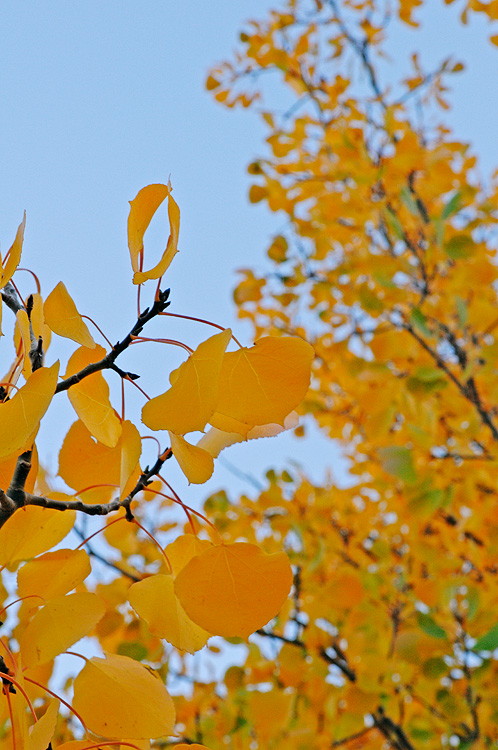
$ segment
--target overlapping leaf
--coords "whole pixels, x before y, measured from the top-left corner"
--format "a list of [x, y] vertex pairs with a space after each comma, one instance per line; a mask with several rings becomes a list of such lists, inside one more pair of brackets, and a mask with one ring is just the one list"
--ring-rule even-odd
[[165, 552], [172, 567], [173, 575], [177, 575], [193, 557], [197, 556], [207, 549], [213, 546], [211, 542], [200, 539], [193, 534], [189, 533], [180, 536], [165, 548]]
[[[60, 549], [52, 552], [48, 552], [27, 563], [19, 570], [17, 576], [18, 592], [19, 598], [34, 596], [47, 600], [64, 595], [84, 581], [91, 571], [90, 559], [84, 550]], [[33, 598], [34, 606], [40, 606], [41, 600]]]
[[199, 484], [206, 482], [212, 475], [214, 468], [213, 458], [207, 451], [202, 448], [192, 445], [182, 437], [170, 432], [169, 435], [173, 454], [177, 460], [180, 467], [190, 483]]
[[88, 592], [82, 592], [51, 599], [45, 606], [36, 613], [24, 631], [20, 641], [20, 648], [24, 666], [31, 667], [45, 663], [64, 651], [81, 638], [87, 635], [95, 626], [105, 613], [105, 607], [101, 599], [95, 594]]
[[277, 615], [288, 595], [292, 584], [292, 572], [287, 555], [282, 552], [267, 555], [257, 546], [245, 543], [234, 543], [212, 547], [191, 559], [175, 579], [175, 591], [185, 611], [192, 620], [210, 633], [230, 637], [247, 637]]
[[40, 719], [30, 728], [28, 742], [26, 750], [48, 750], [55, 731], [60, 703], [58, 699], [52, 698], [49, 702], [48, 708]]
[[47, 298], [44, 304], [44, 315], [45, 321], [52, 331], [59, 335], [70, 339], [85, 347], [92, 349], [96, 346], [95, 342], [86, 324], [79, 313], [73, 300], [69, 294], [63, 282], [59, 282]]
[[148, 623], [150, 631], [158, 637], [166, 640], [179, 650], [183, 652], [193, 653], [201, 649], [207, 642], [211, 634], [199, 627], [187, 616], [174, 591], [174, 581], [172, 576], [159, 574], [148, 578], [132, 585], [129, 591], [129, 601], [139, 616]]
[[75, 522], [76, 512], [71, 510], [62, 513], [58, 511], [30, 505], [15, 512], [0, 529], [0, 565], [11, 565], [17, 561], [30, 559], [48, 550], [61, 541], [69, 533]]
[[173, 702], [161, 681], [154, 673], [134, 660], [124, 656], [108, 654], [106, 659], [95, 657], [89, 660], [74, 682], [74, 708], [83, 718], [90, 730], [104, 737], [117, 738], [149, 739], [172, 734], [175, 717]]
[[165, 393], [152, 399], [143, 407], [142, 420], [152, 430], [169, 430], [179, 435], [198, 430], [202, 432], [215, 411], [219, 395], [219, 379], [223, 356], [231, 337], [231, 330], [227, 329], [201, 343], [189, 358], [176, 372], [173, 386]]

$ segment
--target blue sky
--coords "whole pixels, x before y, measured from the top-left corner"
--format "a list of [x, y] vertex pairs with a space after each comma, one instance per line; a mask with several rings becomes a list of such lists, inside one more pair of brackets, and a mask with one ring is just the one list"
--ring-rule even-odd
[[[0, 142], [0, 239], [5, 253], [26, 208], [27, 224], [23, 264], [38, 273], [45, 296], [63, 279], [81, 311], [95, 318], [112, 341], [122, 337], [134, 322], [135, 298], [126, 241], [128, 203], [145, 184], [171, 180], [182, 215], [180, 250], [165, 280], [172, 289], [173, 311], [209, 318], [238, 330], [237, 335], [249, 344], [249, 329], [237, 324], [231, 296], [237, 267], [264, 267], [265, 246], [280, 222], [263, 207], [248, 204], [246, 165], [263, 150], [264, 131], [256, 117], [242, 110], [228, 112], [214, 103], [203, 87], [208, 67], [231, 53], [244, 19], [262, 16], [271, 4], [265, 0], [196, 2], [189, 0], [104, 0], [46, 0], [42, 3], [5, 0], [0, 7], [0, 91], [2, 134]], [[469, 64], [466, 72], [453, 80], [453, 111], [447, 116], [458, 137], [472, 142], [482, 160], [485, 175], [498, 163], [498, 143], [494, 134], [497, 94], [498, 50], [490, 45], [484, 22], [474, 22], [467, 30], [458, 26], [456, 8], [444, 9], [442, 1], [430, 0], [422, 34], [402, 29], [392, 45], [393, 75], [397, 75], [407, 48], [417, 48], [430, 67], [452, 52]], [[299, 461], [319, 480], [328, 465], [343, 480], [344, 470], [333, 447], [315, 433], [306, 445], [290, 436], [232, 448], [224, 455], [240, 469], [260, 478], [266, 467], [283, 466], [288, 459]], [[181, 361], [180, 351], [153, 345], [141, 348], [143, 386], [152, 396], [167, 389], [167, 373]], [[43, 427], [41, 453], [54, 469], [62, 436], [75, 419], [64, 395]], [[185, 502], [195, 502], [221, 487], [249, 491], [251, 486], [219, 465], [207, 487], [188, 488], [180, 473], [168, 466], [168, 473]], [[192, 346], [211, 333], [209, 328], [163, 324], [162, 334], [179, 336]], [[157, 253], [165, 241], [166, 225], [164, 214], [151, 234], [149, 246]], [[48, 355], [66, 357], [73, 347], [58, 339]], [[9, 341], [0, 343], [2, 371], [8, 367]], [[32, 290], [26, 274], [20, 282], [24, 292]], [[130, 397], [130, 410], [142, 402]]]

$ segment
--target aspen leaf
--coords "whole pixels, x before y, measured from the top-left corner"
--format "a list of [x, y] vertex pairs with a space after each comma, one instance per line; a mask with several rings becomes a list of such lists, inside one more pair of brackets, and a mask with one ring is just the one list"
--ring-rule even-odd
[[[180, 210], [171, 195], [171, 185], [154, 184], [146, 187], [139, 191], [135, 199], [130, 202], [130, 212], [128, 220], [128, 241], [134, 274], [133, 283], [140, 284], [149, 279], [160, 279], [171, 263], [175, 255], [178, 251], [177, 247], [178, 243], [180, 223]], [[143, 272], [140, 268], [140, 259], [143, 255], [143, 236], [154, 214], [166, 197], [168, 197], [168, 215], [170, 226], [170, 234], [166, 248], [159, 262], [151, 270]]]
[[27, 750], [47, 750], [54, 735], [56, 726], [60, 702], [53, 697], [49, 702], [48, 708], [40, 719], [34, 725], [30, 727], [28, 741]]
[[24, 212], [23, 220], [22, 221], [18, 228], [15, 239], [10, 249], [7, 254], [6, 259], [1, 270], [0, 283], [0, 289], [5, 287], [12, 277], [19, 263], [21, 255], [23, 243], [26, 218], [26, 212]]
[[231, 330], [227, 329], [201, 343], [189, 358], [176, 372], [172, 387], [165, 393], [150, 400], [142, 409], [142, 420], [150, 429], [157, 430], [167, 429], [179, 435], [194, 431], [203, 431], [207, 423], [215, 411], [219, 393], [219, 379], [223, 356], [231, 338]]
[[167, 641], [180, 651], [194, 653], [199, 650], [206, 644], [211, 635], [198, 626], [187, 616], [174, 591], [174, 581], [172, 576], [159, 574], [133, 584], [130, 589], [128, 597], [130, 603], [140, 617], [146, 621], [152, 634]]
[[0, 529], [0, 565], [10, 565], [16, 561], [30, 559], [50, 549], [67, 535], [74, 525], [76, 512], [71, 510], [62, 512], [31, 505], [16, 511]]
[[[68, 391], [69, 399], [78, 416], [95, 438], [100, 442], [109, 447], [115, 447], [121, 434], [121, 423], [109, 401], [109, 387], [101, 372], [97, 372], [90, 375], [71, 387]], [[76, 350], [69, 360], [65, 376], [66, 378], [78, 372], [88, 365], [102, 359], [106, 353], [102, 347], [97, 346], [92, 350], [82, 346]]]
[[126, 420], [122, 422], [122, 433], [118, 444], [120, 449], [120, 497], [123, 498], [127, 496], [135, 484], [138, 478], [137, 471], [139, 460], [141, 454], [142, 446], [140, 435], [137, 429], [130, 420]]
[[172, 567], [175, 576], [179, 573], [192, 558], [198, 555], [205, 550], [212, 547], [212, 543], [207, 540], [198, 539], [194, 534], [185, 534], [180, 536], [165, 548], [165, 552]]
[[131, 658], [124, 656], [108, 654], [106, 659], [95, 657], [89, 660], [74, 682], [74, 708], [80, 714], [91, 731], [105, 737], [116, 738], [128, 737], [134, 739], [147, 739], [172, 734], [174, 726], [175, 714], [173, 702], [161, 681], [153, 672]]
[[[118, 446], [110, 448], [92, 439], [91, 434], [81, 420], [77, 420], [70, 428], [65, 438], [59, 454], [59, 474], [67, 485], [76, 491], [95, 485], [104, 484], [120, 485], [121, 475], [121, 452]], [[102, 487], [82, 493], [81, 498], [84, 502], [107, 502], [116, 490], [111, 487]]]
[[14, 340], [16, 347], [20, 343], [23, 354], [23, 361], [22, 374], [27, 381], [32, 371], [31, 362], [29, 356], [31, 345], [30, 326], [28, 316], [25, 310], [21, 309], [16, 314], [16, 326]]
[[257, 546], [246, 543], [235, 543], [212, 547], [191, 559], [175, 580], [175, 591], [188, 616], [201, 627], [210, 633], [227, 637], [247, 637], [278, 614], [289, 593], [293, 578], [292, 571], [287, 555], [283, 552], [267, 555]]
[[130, 211], [128, 219], [128, 243], [133, 270], [137, 273], [140, 269], [139, 257], [143, 250], [143, 238], [152, 218], [160, 205], [169, 194], [170, 188], [162, 184], [152, 184], [141, 189], [135, 198], [130, 203]]
[[0, 434], [0, 457], [6, 457], [15, 452], [24, 448], [28, 440], [37, 428], [53, 397], [57, 383], [59, 364], [58, 362], [48, 368], [42, 367], [30, 375], [25, 385], [8, 401], [0, 404], [0, 423], [2, 427]]
[[189, 443], [182, 437], [169, 432], [171, 443], [171, 447], [173, 454], [177, 460], [180, 467], [190, 483], [197, 484], [201, 484], [207, 481], [212, 475], [214, 468], [214, 464], [212, 456], [206, 451]]
[[95, 348], [96, 344], [87, 327], [76, 307], [63, 282], [59, 282], [47, 298], [44, 304], [44, 315], [45, 321], [52, 331], [59, 335], [70, 339], [83, 346], [91, 349]]
[[[251, 349], [244, 348], [224, 354], [220, 377], [220, 394], [216, 410], [219, 415], [250, 425], [242, 434], [247, 434], [250, 427], [272, 423], [283, 425], [286, 416], [299, 404], [306, 394], [309, 385], [311, 364], [314, 353], [310, 344], [297, 337], [266, 337], [258, 340]], [[238, 428], [226, 431], [239, 432]]]
[[105, 612], [104, 602], [94, 593], [85, 592], [53, 598], [41, 609], [34, 616], [22, 634], [20, 641], [20, 648], [24, 666], [31, 667], [45, 663], [64, 651], [91, 631], [103, 616]]
[[[90, 561], [86, 552], [82, 550], [61, 549], [53, 552], [49, 552], [28, 562], [18, 571], [17, 578], [19, 598], [37, 595], [46, 600], [65, 595], [85, 580], [91, 571]], [[41, 599], [33, 599], [34, 606], [39, 606]]]

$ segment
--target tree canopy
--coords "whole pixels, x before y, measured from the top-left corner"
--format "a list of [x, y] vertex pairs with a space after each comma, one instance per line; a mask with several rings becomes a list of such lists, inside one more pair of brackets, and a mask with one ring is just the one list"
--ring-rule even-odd
[[[33, 292], [23, 299], [16, 284], [26, 218], [2, 260], [0, 281], [5, 331], [15, 315], [12, 364], [0, 382], [0, 545], [2, 628], [0, 632], [0, 745], [7, 750], [86, 749], [109, 746], [245, 750], [328, 750], [332, 748], [488, 748], [498, 746], [497, 658], [497, 570], [498, 503], [496, 456], [498, 438], [496, 252], [498, 180], [481, 178], [470, 146], [459, 141], [448, 125], [448, 79], [463, 70], [460, 61], [446, 60], [430, 71], [414, 53], [412, 74], [400, 80], [382, 64], [388, 32], [398, 24], [414, 25], [422, 0], [288, 0], [283, 8], [245, 26], [235, 56], [208, 73], [207, 88], [222, 106], [258, 109], [268, 130], [265, 153], [250, 163], [250, 202], [263, 203], [278, 216], [280, 228], [267, 247], [266, 270], [244, 269], [234, 293], [240, 319], [252, 325], [254, 346], [242, 347], [229, 329], [205, 320], [217, 330], [195, 349], [163, 332], [174, 320], [174, 295], [161, 284], [179, 246], [180, 211], [168, 183], [143, 187], [129, 206], [128, 242], [138, 310], [115, 345], [80, 310], [62, 281], [45, 297], [34, 274]], [[313, 483], [303, 470], [269, 471], [263, 492], [233, 500], [224, 491], [207, 498], [201, 513], [167, 483], [167, 461], [174, 457], [191, 484], [207, 481], [219, 452], [233, 444], [290, 430], [302, 438], [311, 422], [340, 446], [350, 465], [348, 487]], [[126, 364], [126, 351], [153, 341], [183, 348], [186, 360], [170, 374], [163, 393], [148, 396]], [[36, 440], [41, 419], [65, 390], [77, 417], [59, 450], [58, 477], [52, 477], [38, 459]], [[144, 235], [159, 206], [166, 201], [170, 229], [165, 251], [155, 265], [144, 250]], [[217, 663], [222, 679], [199, 674], [188, 655], [204, 649]], [[73, 655], [65, 689], [54, 690], [54, 667], [64, 654]], [[496, 3], [461, 3], [462, 20], [476, 13], [498, 18]], [[140, 416], [126, 417], [126, 392], [139, 387], [144, 403]], [[57, 363], [57, 336], [77, 344], [67, 363]], [[223, 653], [222, 643], [244, 644], [243, 664], [234, 664]], [[86, 635], [95, 638], [101, 655], [89, 657], [73, 644]], [[120, 379], [122, 408], [111, 405], [108, 378]], [[143, 465], [143, 442], [157, 439], [155, 463]], [[97, 558], [109, 569], [109, 578], [99, 580], [91, 564]], [[63, 543], [73, 526], [82, 540], [76, 549]], [[185, 686], [172, 697], [165, 686], [177, 680]], [[171, 511], [174, 504], [185, 514], [181, 521]], [[95, 527], [81, 523], [93, 515]]]

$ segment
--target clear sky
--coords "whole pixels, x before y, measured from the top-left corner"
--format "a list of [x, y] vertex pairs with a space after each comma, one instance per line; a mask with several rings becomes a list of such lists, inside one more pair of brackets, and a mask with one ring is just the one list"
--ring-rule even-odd
[[[265, 249], [280, 220], [261, 207], [248, 204], [246, 165], [263, 150], [264, 132], [256, 116], [238, 110], [229, 112], [215, 104], [203, 87], [208, 67], [231, 53], [244, 19], [262, 16], [271, 4], [266, 0], [195, 2], [191, 0], [45, 0], [40, 3], [18, 0], [3, 0], [0, 9], [0, 102], [1, 110], [0, 239], [5, 253], [26, 208], [27, 224], [23, 264], [38, 273], [45, 296], [63, 279], [81, 311], [95, 318], [112, 341], [124, 336], [134, 321], [135, 297], [126, 240], [128, 203], [145, 184], [171, 179], [182, 216], [180, 250], [164, 281], [172, 288], [173, 311], [199, 316], [236, 327], [244, 343], [249, 343], [249, 329], [237, 324], [231, 296], [237, 267], [263, 267]], [[416, 48], [431, 65], [452, 52], [470, 64], [466, 73], [454, 79], [454, 111], [448, 115], [458, 137], [474, 142], [487, 174], [498, 161], [498, 146], [493, 127], [496, 118], [498, 50], [489, 44], [484, 22], [463, 30], [456, 22], [457, 8], [444, 9], [440, 0], [429, 0], [422, 34], [404, 30], [392, 48], [394, 74], [408, 48]], [[283, 466], [288, 459], [303, 463], [318, 480], [329, 465], [340, 479], [345, 472], [330, 444], [315, 434], [306, 445], [288, 436], [230, 449], [224, 455], [240, 469], [259, 479], [267, 466]], [[124, 364], [144, 371], [143, 386], [152, 396], [166, 390], [169, 370], [181, 362], [181, 351], [151, 344]], [[221, 486], [249, 491], [251, 487], [219, 465], [207, 487], [189, 489], [179, 472], [168, 466], [168, 473], [185, 502], [196, 502]], [[64, 395], [44, 429], [42, 455], [54, 469], [62, 437], [74, 418]], [[181, 337], [192, 346], [211, 333], [211, 328], [162, 324], [162, 335]], [[152, 254], [163, 247], [167, 230], [164, 213], [149, 239]], [[73, 348], [58, 339], [48, 356], [51, 362], [58, 346], [64, 357]], [[4, 340], [0, 345], [2, 371], [7, 370], [9, 347]], [[20, 284], [25, 293], [32, 290], [26, 274]], [[141, 401], [130, 399], [130, 409]]]

